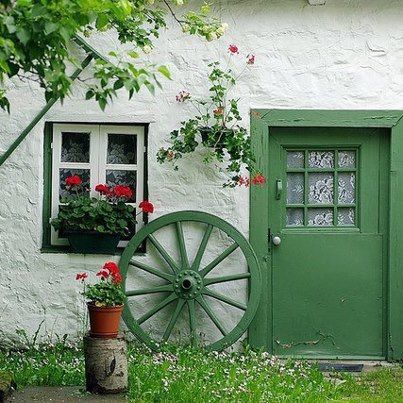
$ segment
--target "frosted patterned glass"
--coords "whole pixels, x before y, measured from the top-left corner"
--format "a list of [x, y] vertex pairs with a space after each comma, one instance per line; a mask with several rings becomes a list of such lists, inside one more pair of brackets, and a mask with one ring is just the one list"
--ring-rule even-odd
[[287, 204], [300, 204], [304, 202], [304, 173], [287, 173]]
[[334, 184], [333, 173], [310, 173], [308, 178], [309, 188], [308, 200], [309, 204], [333, 204], [334, 197], [334, 193], [333, 184]]
[[288, 151], [287, 154], [287, 168], [303, 168], [304, 166], [304, 152], [302, 151]]
[[289, 226], [303, 226], [304, 224], [304, 211], [303, 209], [293, 208], [288, 208], [286, 214], [286, 225]]
[[309, 209], [308, 212], [308, 225], [311, 226], [320, 227], [329, 226], [333, 226], [333, 209], [320, 209], [317, 208], [313, 209]]
[[339, 151], [338, 156], [338, 167], [343, 168], [355, 168], [356, 164], [356, 155], [355, 151]]
[[338, 225], [341, 226], [354, 226], [355, 224], [355, 209], [353, 208], [339, 208], [338, 211]]
[[88, 163], [90, 160], [90, 133], [85, 133], [63, 132], [62, 135], [61, 160], [61, 162], [69, 162]]
[[355, 173], [339, 173], [338, 180], [338, 202], [342, 204], [351, 204], [355, 203]]
[[334, 152], [332, 151], [312, 151], [308, 153], [308, 167], [311, 168], [333, 168], [334, 166]]

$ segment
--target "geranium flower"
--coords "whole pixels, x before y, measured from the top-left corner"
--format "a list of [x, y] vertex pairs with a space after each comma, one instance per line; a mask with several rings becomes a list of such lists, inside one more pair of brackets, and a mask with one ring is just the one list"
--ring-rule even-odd
[[110, 194], [110, 189], [108, 185], [102, 184], [98, 184], [97, 186], [96, 184], [95, 191], [96, 191], [103, 195], [107, 195]]
[[120, 273], [120, 270], [118, 266], [115, 262], [110, 261], [105, 263], [100, 272], [104, 271], [108, 273], [107, 277], [111, 276], [112, 278], [112, 282], [116, 284], [120, 284], [122, 281], [122, 277]]
[[84, 272], [85, 273], [77, 273], [76, 276], [76, 280], [79, 280], [84, 281], [88, 276], [88, 274]]
[[242, 186], [249, 187], [250, 183], [250, 181], [248, 177], [244, 176], [240, 176], [237, 183], [239, 185], [237, 186]]
[[125, 186], [121, 185], [116, 185], [112, 190], [114, 195], [119, 198], [125, 198], [129, 199], [132, 197], [133, 193], [130, 187]]
[[239, 54], [239, 50], [237, 46], [235, 45], [229, 45], [229, 48], [228, 49], [231, 54]]
[[153, 213], [154, 211], [154, 205], [150, 202], [146, 200], [144, 200], [139, 204], [139, 208], [145, 213]]
[[266, 183], [266, 179], [261, 173], [257, 173], [251, 180], [251, 183], [254, 185], [262, 185]]
[[97, 276], [102, 278], [100, 279], [106, 279], [108, 278], [110, 274], [109, 270], [106, 270], [102, 268], [96, 275]]
[[77, 175], [72, 175], [74, 176], [67, 177], [65, 181], [66, 186], [78, 186], [82, 184], [82, 179]]
[[255, 55], [251, 54], [247, 56], [247, 64], [250, 65], [254, 65], [255, 63]]

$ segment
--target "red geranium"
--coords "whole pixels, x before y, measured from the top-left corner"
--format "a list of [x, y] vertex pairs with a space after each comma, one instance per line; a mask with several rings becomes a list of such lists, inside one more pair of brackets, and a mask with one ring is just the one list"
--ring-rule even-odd
[[150, 202], [146, 200], [143, 200], [139, 205], [140, 209], [145, 213], [153, 213], [154, 211], [154, 205]]
[[82, 179], [77, 175], [72, 175], [74, 176], [67, 177], [65, 181], [66, 186], [78, 186], [82, 184]]
[[110, 194], [110, 189], [108, 185], [104, 184], [98, 184], [97, 186], [96, 184], [95, 191], [96, 191], [103, 195], [107, 195]]
[[88, 276], [88, 274], [86, 273], [77, 273], [76, 278], [76, 280], [79, 280], [84, 281]]
[[255, 63], [255, 55], [251, 54], [247, 56], [247, 64], [250, 65], [254, 65]]
[[100, 269], [98, 273], [95, 275], [101, 277], [101, 279], [106, 279], [108, 278], [110, 274], [109, 271], [102, 268], [103, 269]]
[[105, 272], [109, 274], [104, 278], [111, 276], [113, 283], [118, 284], [122, 282], [122, 277], [120, 273], [120, 270], [118, 266], [115, 262], [106, 262], [102, 268], [99, 273], [103, 273]]
[[254, 185], [264, 185], [266, 183], [266, 179], [261, 173], [257, 173], [251, 180], [251, 183]]
[[133, 193], [130, 187], [125, 186], [121, 185], [116, 185], [112, 190], [114, 195], [119, 198], [125, 198], [129, 199], [132, 197]]
[[229, 45], [229, 48], [228, 49], [230, 53], [235, 54], [239, 54], [239, 50], [237, 46], [235, 45]]

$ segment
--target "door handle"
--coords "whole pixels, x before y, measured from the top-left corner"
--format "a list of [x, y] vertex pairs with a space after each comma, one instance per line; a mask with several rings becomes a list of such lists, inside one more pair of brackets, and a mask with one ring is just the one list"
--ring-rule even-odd
[[283, 189], [283, 184], [281, 179], [276, 179], [275, 194], [275, 196], [276, 200], [280, 200], [281, 198], [282, 193]]
[[272, 241], [272, 242], [274, 246], [278, 246], [280, 245], [282, 241], [280, 237], [278, 236], [273, 236]]

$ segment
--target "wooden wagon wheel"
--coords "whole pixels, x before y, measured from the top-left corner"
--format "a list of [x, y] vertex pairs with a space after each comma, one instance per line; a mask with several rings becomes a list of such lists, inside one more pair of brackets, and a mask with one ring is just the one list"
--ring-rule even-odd
[[[159, 344], [168, 340], [175, 325], [184, 308], [188, 310], [189, 316], [190, 340], [193, 345], [198, 344], [197, 333], [200, 329], [195, 308], [196, 303], [200, 305], [207, 315], [218, 329], [222, 337], [218, 340], [204, 347], [209, 350], [221, 350], [231, 345], [243, 335], [255, 315], [259, 303], [261, 286], [259, 265], [253, 249], [243, 235], [229, 223], [213, 215], [196, 211], [183, 211], [165, 215], [153, 221], [140, 230], [130, 241], [122, 254], [119, 264], [124, 280], [125, 293], [128, 299], [141, 295], [160, 293], [167, 293], [167, 297], [140, 316], [131, 311], [130, 304], [126, 302], [123, 314], [123, 318], [130, 331], [139, 339], [152, 349], [158, 349]], [[172, 315], [166, 326], [162, 340], [156, 340], [140, 327], [143, 323], [171, 303], [177, 303]], [[211, 271], [239, 247], [244, 256], [248, 267], [247, 272], [213, 277], [208, 276]], [[242, 317], [233, 329], [228, 331], [206, 300], [206, 296], [210, 297], [243, 311]], [[208, 264], [201, 268], [201, 262], [214, 227], [223, 232], [231, 239], [232, 244]], [[214, 284], [237, 281], [242, 279], [248, 279], [249, 290], [246, 304], [218, 293], [208, 287]], [[205, 224], [204, 233], [193, 262], [189, 262], [183, 228], [183, 222], [196, 222]], [[135, 290], [127, 289], [126, 281], [129, 270], [141, 270], [149, 273], [164, 280], [166, 284], [144, 289]], [[136, 250], [146, 240], [151, 242], [169, 268], [169, 273], [164, 269], [150, 266], [139, 261], [134, 255]], [[172, 227], [176, 235], [178, 252], [180, 257], [180, 262], [176, 262], [157, 239], [154, 233], [160, 229], [168, 226]]]

